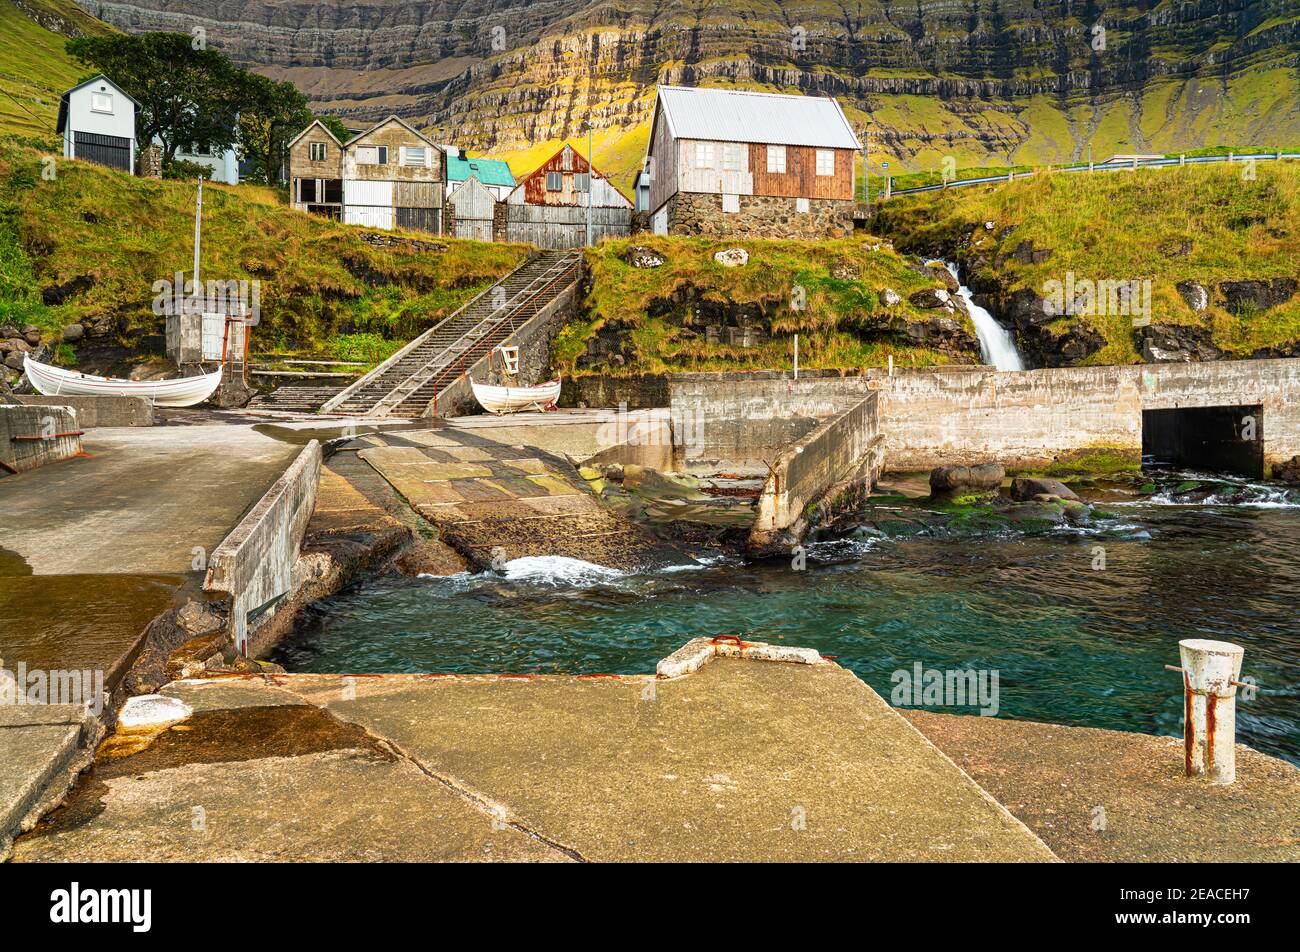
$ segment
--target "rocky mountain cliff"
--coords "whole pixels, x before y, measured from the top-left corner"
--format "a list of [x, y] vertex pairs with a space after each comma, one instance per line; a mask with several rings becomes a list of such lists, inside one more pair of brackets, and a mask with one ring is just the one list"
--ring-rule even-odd
[[597, 155], [613, 172], [627, 173], [640, 159], [655, 82], [736, 85], [839, 96], [857, 122], [873, 121], [873, 146], [899, 170], [935, 168], [949, 154], [962, 165], [1065, 161], [1120, 151], [1183, 149], [1212, 144], [1291, 146], [1300, 142], [1300, 12], [1293, 0], [886, 0], [698, 0], [472, 0], [288, 3], [264, 0], [78, 0], [87, 11], [117, 27], [131, 31], [205, 29], [208, 42], [263, 72], [293, 79], [322, 107], [359, 122], [395, 112], [421, 121], [441, 137], [506, 155], [583, 133], [588, 115], [600, 133]]

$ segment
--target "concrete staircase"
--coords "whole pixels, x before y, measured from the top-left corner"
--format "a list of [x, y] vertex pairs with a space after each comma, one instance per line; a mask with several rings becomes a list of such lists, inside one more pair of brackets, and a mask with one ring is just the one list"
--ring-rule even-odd
[[439, 395], [495, 346], [506, 343], [517, 330], [579, 279], [581, 251], [542, 251], [452, 315], [425, 332], [378, 367], [320, 406], [322, 413], [362, 416], [385, 416], [414, 418], [423, 416]]
[[270, 410], [282, 412], [309, 413], [316, 412], [322, 404], [337, 396], [343, 390], [342, 386], [320, 386], [303, 385], [280, 387], [273, 391], [254, 397], [248, 406], [252, 409]]

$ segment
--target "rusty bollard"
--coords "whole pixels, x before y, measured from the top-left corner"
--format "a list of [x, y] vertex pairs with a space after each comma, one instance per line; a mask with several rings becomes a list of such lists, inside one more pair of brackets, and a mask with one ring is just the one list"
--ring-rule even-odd
[[1179, 642], [1185, 693], [1184, 734], [1186, 776], [1205, 777], [1212, 783], [1229, 784], [1235, 781], [1235, 721], [1236, 693], [1245, 648], [1231, 643], [1201, 639], [1187, 639]]

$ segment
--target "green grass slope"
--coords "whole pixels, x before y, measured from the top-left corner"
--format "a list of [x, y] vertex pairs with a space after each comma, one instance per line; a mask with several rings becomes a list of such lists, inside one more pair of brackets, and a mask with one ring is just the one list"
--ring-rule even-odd
[[[366, 231], [290, 210], [267, 188], [207, 185], [204, 191], [204, 221], [201, 266], [204, 279], [261, 281], [261, 319], [251, 338], [254, 351], [306, 350], [352, 356], [391, 349], [455, 309], [525, 259], [526, 246], [462, 241], [417, 234], [378, 248], [361, 239]], [[192, 267], [194, 187], [191, 183], [139, 179], [83, 162], [58, 160], [53, 180], [42, 178], [42, 153], [29, 148], [0, 142], [0, 323], [36, 324], [53, 339], [64, 325], [81, 322], [89, 332], [75, 354], [65, 346], [60, 353], [66, 360], [101, 352], [132, 360], [161, 354], [164, 319], [153, 313], [154, 283]]]
[[[1215, 165], [1100, 173], [1057, 173], [999, 186], [977, 186], [893, 199], [882, 207], [876, 226], [906, 251], [957, 256], [968, 268], [968, 284], [1005, 305], [1018, 291], [1044, 295], [1051, 281], [1065, 282], [1070, 272], [1076, 280], [1151, 281], [1151, 322], [1193, 330], [1233, 358], [1292, 352], [1300, 342], [1300, 293], [1266, 308], [1229, 307], [1218, 286], [1223, 282], [1300, 279], [1300, 164], [1265, 162], [1254, 167]], [[1045, 325], [1057, 337], [1079, 327], [1100, 335], [1103, 344], [1081, 362], [1105, 364], [1140, 362], [1140, 332], [1129, 315], [1067, 315]], [[1193, 280], [1210, 290], [1208, 307], [1196, 312], [1175, 286]]]
[[72, 35], [111, 33], [111, 28], [87, 14], [69, 0], [23, 0], [23, 10], [11, 0], [0, 0], [0, 136], [19, 138], [50, 149], [57, 143], [56, 122], [60, 95], [86, 75], [87, 71], [64, 52], [66, 37], [37, 23], [33, 16]]
[[[908, 366], [978, 362], [978, 348], [969, 318], [914, 306], [907, 299], [920, 290], [941, 286], [939, 280], [917, 262], [909, 262], [878, 240], [862, 237], [823, 241], [722, 240], [639, 235], [631, 239], [605, 242], [585, 254], [591, 277], [582, 319], [567, 326], [557, 340], [553, 361], [565, 374], [604, 373], [619, 375], [680, 371], [788, 368], [793, 365], [793, 334], [800, 334], [800, 366], [809, 368], [846, 369], [885, 365], [890, 357]], [[714, 260], [714, 253], [732, 247], [748, 251], [748, 265], [727, 268]], [[724, 332], [738, 324], [758, 329], [760, 342], [742, 347]], [[628, 261], [631, 249], [648, 249], [664, 259], [659, 267], [636, 267]], [[895, 291], [902, 300], [888, 307], [882, 300], [884, 289]], [[597, 338], [618, 354], [595, 352], [590, 344]], [[934, 325], [936, 319], [947, 319], [941, 330]]]

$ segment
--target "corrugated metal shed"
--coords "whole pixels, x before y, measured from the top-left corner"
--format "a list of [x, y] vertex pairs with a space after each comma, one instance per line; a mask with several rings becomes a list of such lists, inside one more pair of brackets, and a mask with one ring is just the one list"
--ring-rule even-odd
[[837, 101], [827, 97], [814, 97], [720, 89], [705, 89], [659, 85], [656, 109], [663, 111], [674, 139], [812, 146], [826, 148], [860, 149], [861, 145]]

